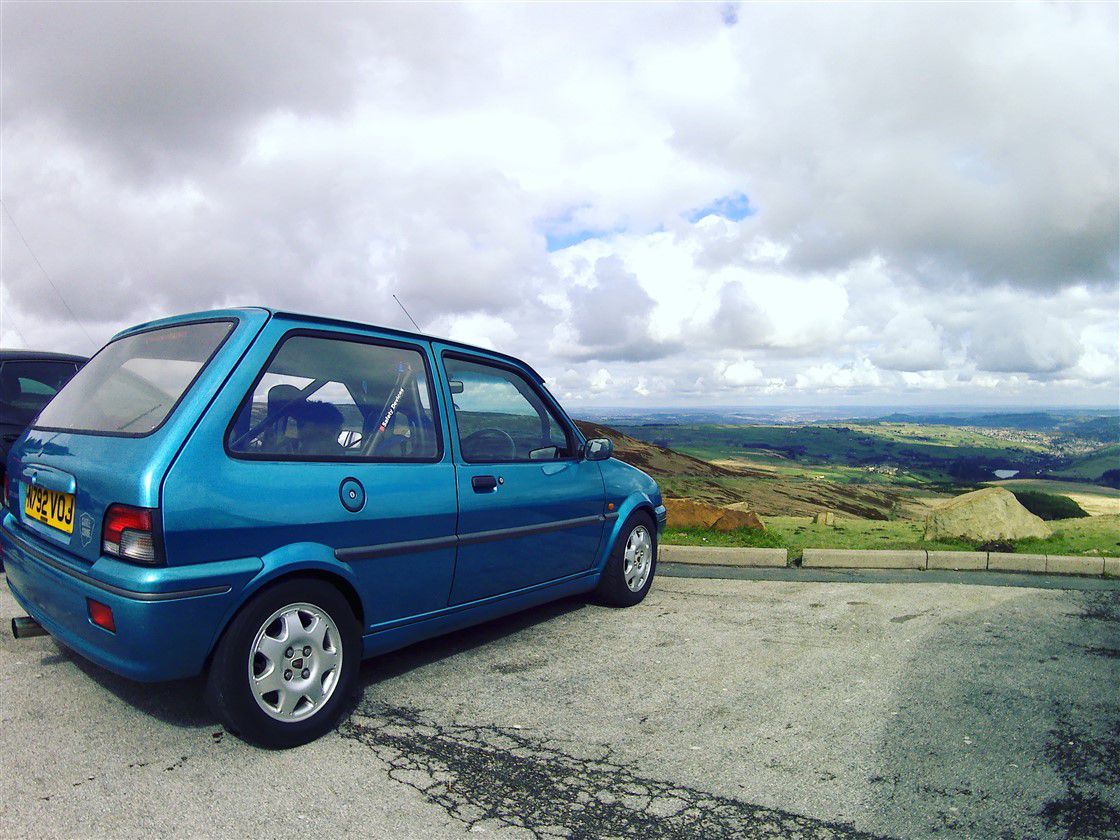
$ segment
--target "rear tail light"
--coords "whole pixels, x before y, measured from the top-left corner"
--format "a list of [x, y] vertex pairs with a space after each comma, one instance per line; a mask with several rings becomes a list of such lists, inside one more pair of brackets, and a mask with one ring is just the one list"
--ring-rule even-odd
[[111, 632], [115, 632], [115, 622], [111, 608], [107, 605], [87, 597], [87, 605], [89, 617], [93, 624]]
[[151, 565], [162, 563], [162, 545], [157, 532], [158, 512], [152, 509], [132, 507], [120, 504], [109, 505], [104, 518], [102, 534], [102, 549], [104, 553], [135, 562]]

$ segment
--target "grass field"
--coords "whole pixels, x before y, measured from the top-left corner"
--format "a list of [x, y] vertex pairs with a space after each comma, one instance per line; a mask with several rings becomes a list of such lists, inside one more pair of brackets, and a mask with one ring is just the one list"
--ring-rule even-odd
[[997, 450], [1012, 449], [1043, 453], [1049, 448], [1043, 443], [1024, 434], [1022, 438], [1011, 442], [992, 433], [972, 428], [942, 425], [878, 422], [853, 427], [869, 434], [894, 442], [924, 444], [954, 448], [992, 449]]
[[1103, 447], [1088, 455], [1075, 459], [1068, 465], [1053, 472], [1052, 474], [1065, 477], [1086, 479], [1090, 480], [1098, 478], [1106, 471], [1120, 468], [1120, 444], [1115, 444]]
[[1099, 485], [1080, 482], [1055, 481], [1042, 479], [1013, 479], [990, 483], [1011, 490], [1034, 490], [1068, 496], [1092, 516], [1101, 515], [1120, 515], [1120, 490]]
[[[873, 423], [844, 425], [785, 425], [653, 424], [619, 426], [620, 431], [646, 441], [662, 443], [674, 449], [712, 462], [732, 459], [783, 472], [797, 469], [826, 475], [829, 479], [883, 484], [883, 479], [867, 469], [885, 467], [899, 471], [886, 481], [895, 484], [917, 481], [950, 482], [954, 476], [966, 476], [971, 480], [992, 477], [992, 469], [1045, 469], [1060, 462], [1040, 441], [1016, 437], [1012, 439], [970, 428], [904, 423]], [[835, 471], [853, 469], [842, 477]]]
[[[1059, 495], [1073, 499], [1091, 517], [1053, 521], [1054, 535], [1046, 540], [1023, 540], [1013, 546], [1015, 551], [1060, 554], [1096, 553], [1120, 557], [1120, 491], [1087, 482], [1021, 479], [1004, 482], [989, 481], [995, 469], [1032, 469], [1076, 463], [1047, 448], [1045, 435], [1009, 430], [898, 422], [789, 425], [657, 424], [625, 425], [614, 430], [585, 424], [589, 437], [612, 436], [619, 456], [656, 477], [664, 495], [720, 506], [744, 504], [763, 517], [770, 531], [667, 530], [664, 539], [668, 544], [785, 547], [797, 558], [805, 548], [972, 550], [979, 547], [965, 540], [924, 542], [924, 520], [931, 507], [952, 496], [978, 488], [980, 482]], [[838, 512], [837, 527], [812, 525], [811, 514], [822, 511]], [[1088, 456], [1081, 466], [1091, 473], [1099, 462]], [[1115, 447], [1103, 447], [1095, 452], [1109, 456]]]
[[[837, 527], [814, 525], [809, 517], [774, 516], [765, 518], [768, 532], [745, 529], [724, 533], [700, 529], [667, 529], [661, 539], [667, 544], [723, 546], [786, 547], [792, 558], [799, 558], [804, 548], [972, 550], [978, 546], [963, 540], [926, 542], [922, 538], [924, 523], [912, 520], [877, 521], [837, 517]], [[1107, 556], [1120, 556], [1120, 515], [1104, 515], [1091, 517], [1050, 522], [1055, 532], [1050, 538], [1019, 540], [1013, 546], [1014, 552], [1079, 555], [1095, 552]]]
[[904, 471], [889, 471], [861, 466], [834, 464], [805, 464], [777, 454], [768, 455], [760, 452], [752, 452], [741, 455], [737, 454], [712, 461], [719, 465], [751, 469], [786, 478], [813, 480], [826, 480], [842, 484], [867, 484], [897, 487], [919, 487], [928, 483], [921, 477]]

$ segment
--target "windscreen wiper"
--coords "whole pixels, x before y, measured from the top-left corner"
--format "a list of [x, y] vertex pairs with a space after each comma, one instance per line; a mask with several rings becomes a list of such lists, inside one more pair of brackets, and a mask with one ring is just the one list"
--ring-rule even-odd
[[116, 427], [115, 431], [121, 431], [125, 429], [129, 426], [152, 413], [164, 405], [164, 403], [160, 402], [136, 416], [120, 426]]

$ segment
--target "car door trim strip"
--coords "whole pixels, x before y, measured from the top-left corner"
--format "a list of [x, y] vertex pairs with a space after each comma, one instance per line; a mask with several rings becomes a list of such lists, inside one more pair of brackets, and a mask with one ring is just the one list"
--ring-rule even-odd
[[457, 535], [337, 549], [334, 554], [339, 561], [347, 562], [440, 549], [463, 545], [477, 544], [571, 529], [608, 521], [618, 518], [618, 512], [578, 517], [539, 524], [475, 532], [462, 535]]

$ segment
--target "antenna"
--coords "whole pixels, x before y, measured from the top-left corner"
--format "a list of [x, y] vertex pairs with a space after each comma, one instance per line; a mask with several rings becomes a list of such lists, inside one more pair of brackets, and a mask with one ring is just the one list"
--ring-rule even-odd
[[92, 338], [85, 326], [72, 309], [35, 253], [16, 222], [6, 203], [0, 200], [0, 204], [26, 249], [61, 302], [75, 323], [81, 330], [92, 345], [97, 346], [97, 342]]
[[409, 319], [418, 332], [422, 330], [399, 299], [396, 294], [392, 294], [392, 296]]

